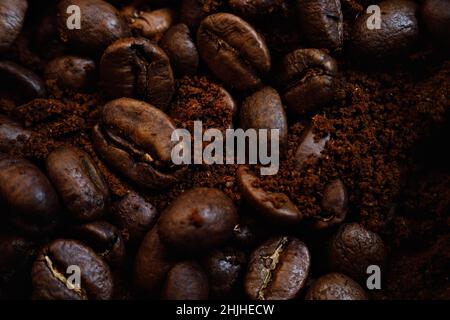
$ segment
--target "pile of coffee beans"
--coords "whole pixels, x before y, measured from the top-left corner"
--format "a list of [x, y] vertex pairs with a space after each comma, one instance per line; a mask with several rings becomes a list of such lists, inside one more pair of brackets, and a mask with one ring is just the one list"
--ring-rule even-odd
[[[407, 215], [411, 202], [401, 202], [404, 179], [419, 165], [413, 148], [447, 123], [450, 112], [450, 1], [444, 0], [143, 0], [0, 0], [0, 299], [73, 299], [78, 300], [141, 299], [360, 300], [372, 298], [415, 297], [411, 292], [433, 292], [449, 299], [448, 270], [450, 259], [448, 242], [449, 188], [443, 183], [432, 192], [430, 215]], [[260, 165], [174, 165], [172, 158], [174, 129], [182, 128], [192, 132], [195, 120], [203, 121], [204, 129], [279, 129], [280, 172], [267, 178], [259, 175]], [[414, 269], [433, 270], [404, 295], [393, 272], [400, 272], [403, 248], [419, 252], [432, 243], [435, 236], [441, 239], [427, 261], [418, 260]]]

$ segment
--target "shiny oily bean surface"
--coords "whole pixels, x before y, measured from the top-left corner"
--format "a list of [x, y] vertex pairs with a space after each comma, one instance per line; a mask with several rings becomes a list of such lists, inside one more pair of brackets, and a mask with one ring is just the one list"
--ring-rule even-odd
[[322, 212], [320, 216], [316, 217], [315, 227], [318, 229], [322, 229], [331, 227], [337, 225], [341, 223], [345, 220], [348, 208], [348, 194], [346, 188], [341, 179], [335, 179], [327, 184], [323, 193], [321, 204]]
[[308, 300], [368, 300], [368, 295], [359, 284], [350, 278], [342, 274], [336, 273], [331, 273], [321, 277], [314, 282], [307, 292], [305, 299]]
[[329, 141], [330, 137], [329, 135], [322, 137], [318, 136], [313, 132], [312, 128], [307, 128], [300, 139], [301, 142], [297, 149], [295, 157], [297, 170], [301, 171], [304, 165], [307, 160], [315, 163], [319, 159], [321, 154], [325, 148], [328, 141]]
[[19, 34], [21, 32], [25, 17], [28, 8], [28, 4], [26, 0], [4, 0], [0, 2], [0, 52], [6, 50], [12, 44]]

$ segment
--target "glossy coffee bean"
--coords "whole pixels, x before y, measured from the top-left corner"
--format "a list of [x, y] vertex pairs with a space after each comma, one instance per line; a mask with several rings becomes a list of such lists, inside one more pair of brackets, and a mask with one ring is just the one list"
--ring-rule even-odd
[[238, 223], [238, 218], [234, 204], [223, 192], [217, 189], [209, 188], [195, 188], [189, 190], [177, 197], [173, 203], [163, 212], [159, 221], [159, 233], [162, 240], [173, 248], [181, 251], [198, 252], [221, 245], [232, 236], [233, 228]]
[[60, 89], [68, 89], [77, 92], [85, 92], [91, 90], [95, 84], [96, 78], [96, 67], [95, 63], [92, 59], [73, 56], [60, 56], [49, 62], [46, 67], [44, 73], [44, 77], [48, 84], [55, 84]]
[[348, 196], [347, 191], [343, 183], [340, 179], [335, 179], [327, 184], [323, 193], [321, 204], [322, 211], [321, 215], [316, 218], [315, 227], [318, 229], [323, 229], [331, 227], [342, 223], [345, 219], [347, 213], [348, 205]]
[[[57, 10], [57, 25], [61, 40], [69, 45], [78, 51], [87, 52], [98, 54], [114, 41], [126, 37], [130, 35], [129, 29], [124, 18], [120, 14], [112, 5], [102, 0], [63, 0], [59, 2]], [[81, 29], [69, 29], [68, 24], [72, 19], [73, 12], [68, 12], [68, 8], [73, 5], [80, 7], [81, 17]]]
[[27, 0], [4, 0], [0, 2], [0, 52], [6, 50], [12, 44], [19, 34], [21, 32], [25, 17], [28, 6]]
[[369, 59], [372, 58], [381, 59], [404, 54], [410, 51], [414, 47], [418, 40], [419, 36], [419, 28], [416, 16], [417, 10], [417, 3], [411, 0], [394, 0], [390, 1], [383, 1], [378, 4], [381, 11], [381, 29], [368, 29], [367, 24], [370, 14], [361, 14], [356, 20], [353, 27], [351, 35], [353, 49], [358, 56]]
[[326, 145], [330, 138], [329, 135], [322, 137], [315, 134], [311, 128], [307, 128], [300, 138], [300, 143], [297, 149], [295, 157], [296, 161], [296, 166], [299, 171], [302, 170], [304, 165], [307, 160], [313, 163], [317, 161], [320, 157], [326, 146]]
[[234, 15], [226, 13], [219, 13], [207, 17], [203, 20], [198, 30], [197, 39], [199, 53], [210, 69], [217, 77], [226, 83], [229, 87], [244, 91], [255, 89], [262, 85], [260, 76], [270, 70], [271, 66], [271, 60], [269, 51], [263, 38], [246, 22], [240, 18]]
[[281, 12], [284, 6], [286, 6], [286, 1], [282, 0], [255, 0], [251, 1], [245, 0], [229, 0], [229, 5], [233, 12], [242, 17], [247, 18], [253, 18], [271, 16]]
[[0, 115], [0, 152], [10, 153], [10, 152], [23, 150], [24, 145], [31, 135], [30, 131], [25, 129], [18, 123], [5, 116]]
[[75, 238], [81, 241], [91, 248], [110, 265], [111, 268], [116, 268], [120, 267], [124, 264], [125, 256], [125, 247], [123, 239], [116, 227], [105, 221], [97, 221], [74, 227], [72, 231]]
[[176, 13], [173, 9], [169, 8], [162, 8], [157, 10], [149, 11], [143, 11], [135, 9], [131, 11], [131, 15], [128, 16], [131, 32], [136, 36], [141, 36], [147, 38], [152, 38], [160, 36], [166, 32], [173, 24], [176, 19]]
[[208, 283], [208, 279], [204, 271], [199, 264], [195, 262], [188, 261], [186, 262], [181, 262], [174, 265], [167, 275], [162, 293], [162, 298], [168, 300], [204, 300], [208, 299], [208, 294], [209, 290]]
[[442, 43], [450, 47], [450, 2], [447, 0], [426, 0], [423, 4], [421, 8], [421, 16], [424, 23], [427, 29], [438, 43]]
[[70, 214], [73, 218], [83, 221], [90, 221], [98, 219], [103, 215], [109, 204], [109, 189], [102, 175], [89, 155], [80, 149], [69, 147], [54, 150], [48, 157], [46, 161], [47, 171], [50, 179], [53, 183]]
[[126, 235], [126, 242], [128, 239], [131, 243], [136, 244], [140, 242], [148, 231], [154, 226], [158, 219], [159, 215], [155, 207], [149, 203], [137, 193], [131, 192], [124, 197], [117, 203], [113, 207], [112, 212], [113, 218], [116, 224], [121, 230], [122, 233]]
[[306, 281], [309, 274], [311, 260], [309, 252], [304, 243], [294, 238], [284, 237], [277, 237], [265, 242], [251, 254], [245, 279], [245, 291], [248, 297], [253, 300], [283, 300], [294, 299], [298, 296]]
[[342, 47], [344, 35], [343, 26], [343, 17], [340, 0], [296, 0], [297, 6], [297, 10], [302, 33], [313, 47], [318, 48], [322, 48], [337, 49]]
[[44, 232], [53, 227], [58, 217], [59, 203], [57, 195], [54, 189], [48, 180], [44, 175], [35, 165], [24, 159], [4, 154], [0, 154], [0, 202], [14, 224], [25, 231], [31, 233]]
[[157, 190], [175, 183], [183, 173], [183, 169], [174, 168], [171, 159], [171, 152], [176, 143], [170, 140], [175, 127], [171, 119], [160, 110], [144, 102], [126, 98], [110, 101], [104, 106], [102, 114], [102, 123], [94, 127], [93, 134], [93, 143], [97, 154], [105, 160], [111, 167], [136, 184], [144, 188]]
[[206, 273], [208, 276], [210, 288], [210, 297], [218, 299], [235, 298], [240, 292], [241, 287], [246, 265], [246, 256], [242, 251], [229, 247], [221, 249], [215, 249], [203, 259], [202, 264]]
[[368, 300], [368, 295], [359, 284], [350, 278], [342, 274], [336, 273], [331, 273], [321, 277], [314, 282], [307, 292], [305, 299], [308, 300]]
[[303, 215], [285, 193], [274, 193], [268, 192], [257, 186], [259, 181], [259, 180], [255, 173], [251, 172], [249, 168], [241, 165], [237, 172], [237, 176], [239, 188], [242, 193], [244, 199], [258, 211], [270, 220], [274, 222], [285, 224], [298, 223], [303, 219]]
[[240, 114], [240, 127], [245, 130], [250, 128], [259, 129], [279, 129], [279, 136], [280, 154], [286, 153], [288, 134], [288, 129], [287, 118], [279, 95], [276, 90], [270, 87], [265, 87], [245, 99], [241, 107]]
[[184, 24], [177, 24], [169, 29], [164, 35], [160, 42], [161, 48], [165, 51], [168, 56], [175, 71], [180, 75], [194, 75], [197, 70], [199, 62], [199, 57], [198, 52], [190, 34], [188, 27]]
[[102, 84], [106, 95], [110, 99], [125, 97], [140, 99], [152, 104], [157, 107], [163, 109], [167, 106], [171, 99], [174, 92], [174, 79], [169, 59], [162, 49], [150, 41], [144, 38], [126, 38], [116, 42], [107, 48], [101, 59], [100, 65], [100, 69]]
[[329, 261], [331, 270], [345, 274], [358, 281], [364, 281], [367, 277], [367, 267], [371, 265], [378, 265], [383, 273], [386, 257], [386, 249], [382, 240], [379, 235], [365, 228], [361, 225], [356, 223], [351, 223], [342, 225], [330, 241], [329, 250]]
[[279, 82], [283, 99], [290, 112], [299, 116], [302, 116], [307, 113], [316, 112], [322, 107], [329, 103], [334, 98], [335, 92], [335, 84], [337, 72], [337, 62], [323, 51], [318, 49], [297, 49], [284, 57], [279, 75]]
[[[33, 265], [32, 271], [33, 291], [33, 298], [40, 300], [108, 300], [112, 298], [113, 290], [113, 280], [112, 275], [108, 266], [92, 249], [77, 241], [73, 240], [55, 240], [42, 249]], [[73, 266], [78, 267], [80, 271], [81, 282], [77, 287], [73, 281]]]

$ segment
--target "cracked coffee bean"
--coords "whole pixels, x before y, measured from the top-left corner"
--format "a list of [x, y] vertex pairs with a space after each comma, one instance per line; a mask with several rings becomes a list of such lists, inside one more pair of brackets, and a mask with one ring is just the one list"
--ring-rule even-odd
[[21, 32], [28, 6], [27, 0], [4, 0], [0, 2], [0, 52], [4, 51], [10, 47], [10, 46], [15, 40], [19, 34]]
[[314, 226], [318, 229], [323, 229], [332, 227], [340, 224], [345, 220], [347, 212], [348, 206], [348, 196], [347, 191], [343, 183], [340, 179], [335, 179], [327, 184], [323, 193], [321, 204], [322, 212], [316, 219]]
[[350, 278], [342, 274], [336, 273], [331, 273], [321, 277], [314, 282], [307, 292], [305, 299], [308, 300], [369, 300], [368, 295], [360, 285]]
[[169, 8], [163, 8], [151, 11], [146, 11], [141, 10], [131, 7], [126, 8], [122, 11], [125, 11], [124, 15], [127, 16], [129, 22], [130, 28], [134, 36], [139, 36], [151, 39], [152, 38], [159, 37], [165, 33], [173, 24], [176, 19], [176, 13], [173, 9]]

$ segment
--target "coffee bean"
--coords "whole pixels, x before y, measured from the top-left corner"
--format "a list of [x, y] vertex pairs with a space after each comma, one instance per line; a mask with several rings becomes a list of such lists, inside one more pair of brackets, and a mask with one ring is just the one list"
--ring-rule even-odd
[[178, 181], [185, 170], [173, 166], [171, 159], [171, 152], [175, 142], [171, 141], [171, 134], [176, 129], [171, 119], [160, 110], [144, 102], [126, 98], [122, 98], [108, 103], [104, 106], [102, 116], [102, 123], [94, 127], [93, 134], [93, 143], [97, 153], [101, 157], [113, 168], [136, 184], [144, 188], [157, 190], [168, 186]]
[[313, 47], [320, 48], [338, 49], [342, 47], [344, 35], [343, 28], [343, 17], [340, 0], [296, 0], [301, 30], [309, 42]]
[[208, 299], [208, 278], [199, 264], [195, 262], [188, 261], [178, 263], [169, 271], [162, 293], [162, 298], [168, 300], [204, 300]]
[[250, 171], [248, 167], [242, 166], [237, 170], [237, 177], [240, 190], [245, 200], [259, 212], [272, 221], [285, 224], [298, 223], [303, 219], [303, 215], [298, 210], [294, 203], [290, 200], [288, 196], [283, 193], [274, 193], [268, 192], [257, 186], [258, 179], [256, 175]]
[[345, 219], [347, 213], [348, 205], [348, 196], [347, 191], [343, 183], [340, 179], [336, 179], [327, 184], [323, 193], [321, 204], [322, 212], [320, 216], [316, 218], [315, 227], [318, 229], [322, 229], [331, 227], [342, 223]]
[[369, 58], [381, 59], [405, 54], [413, 49], [419, 38], [419, 31], [418, 22], [416, 18], [417, 5], [414, 1], [408, 0], [395, 0], [391, 1], [383, 1], [378, 4], [381, 11], [381, 28], [377, 29], [369, 29], [367, 24], [370, 14], [361, 14], [356, 20], [352, 29], [351, 37], [352, 39], [352, 47], [357, 55], [364, 58]]
[[23, 150], [25, 142], [30, 138], [31, 132], [25, 129], [18, 123], [5, 116], [0, 115], [0, 152], [10, 153], [10, 152]]
[[248, 297], [253, 300], [283, 300], [294, 299], [298, 296], [306, 281], [309, 274], [310, 266], [310, 255], [308, 250], [304, 243], [294, 238], [286, 237], [277, 237], [265, 242], [252, 253], [249, 260], [248, 270], [245, 279], [245, 290]]
[[184, 24], [179, 24], [170, 28], [165, 34], [160, 43], [161, 48], [166, 52], [176, 72], [181, 75], [194, 75], [198, 69], [199, 59], [198, 52], [190, 34], [188, 27]]
[[225, 3], [225, 1], [221, 0], [216, 1], [212, 2], [207, 0], [182, 0], [181, 4], [180, 17], [180, 22], [187, 25], [192, 31], [197, 30], [202, 20], [207, 16], [218, 12]]
[[112, 213], [114, 221], [115, 221], [123, 233], [127, 236], [129, 241], [134, 244], [138, 244], [149, 230], [153, 228], [158, 219], [159, 215], [155, 207], [149, 203], [137, 193], [131, 192], [124, 197], [117, 203], [113, 207]]
[[296, 115], [301, 116], [307, 113], [314, 113], [334, 99], [335, 93], [335, 86], [337, 71], [337, 62], [323, 51], [318, 49], [298, 49], [285, 56], [282, 62], [281, 70], [279, 72], [279, 82], [283, 99], [287, 106], [289, 111]]
[[[64, 240], [60, 239], [54, 241], [47, 245], [42, 249], [33, 265], [32, 271], [33, 291], [33, 298], [40, 300], [85, 300], [89, 299], [98, 300], [108, 300], [112, 298], [113, 290], [113, 280], [112, 275], [108, 266], [101, 258], [97, 256], [93, 250], [79, 242], [74, 240]], [[77, 287], [73, 280], [71, 266], [79, 267], [81, 280]]]
[[198, 252], [221, 245], [232, 236], [233, 228], [238, 223], [238, 218], [234, 204], [227, 196], [218, 189], [208, 188], [194, 188], [182, 194], [163, 212], [159, 221], [159, 233], [163, 241], [173, 248], [181, 251]]
[[55, 84], [60, 90], [67, 89], [77, 92], [84, 92], [92, 90], [95, 84], [96, 76], [96, 66], [94, 61], [88, 58], [84, 58], [73, 56], [60, 56], [49, 62], [45, 68], [44, 77], [49, 85]]
[[386, 260], [386, 249], [382, 240], [379, 235], [365, 228], [361, 225], [356, 223], [352, 223], [342, 225], [330, 241], [329, 252], [329, 261], [331, 270], [345, 274], [358, 281], [364, 281], [367, 277], [367, 267], [371, 265], [378, 265], [382, 271]]
[[[100, 66], [101, 78], [106, 95], [110, 99], [125, 97], [140, 99], [152, 104], [159, 108], [164, 109], [170, 101], [174, 92], [174, 80], [172, 71], [168, 57], [159, 47], [148, 40], [143, 38], [126, 38], [116, 42], [107, 48], [101, 59]], [[121, 78], [121, 82], [116, 80]]]
[[136, 9], [131, 9], [131, 14], [128, 14], [128, 18], [131, 30], [133, 35], [148, 38], [160, 37], [162, 35], [172, 26], [176, 18], [176, 13], [173, 9], [169, 8], [162, 8], [152, 11], [143, 11]]
[[331, 273], [321, 277], [314, 282], [307, 292], [305, 299], [308, 300], [368, 300], [368, 296], [362, 287], [352, 279], [342, 274], [336, 273]]
[[[245, 130], [250, 128], [259, 129], [279, 129], [279, 136], [280, 154], [286, 153], [288, 134], [288, 127], [286, 115], [282, 104], [281, 99], [276, 90], [269, 87], [265, 87], [245, 99], [241, 107], [240, 114], [240, 127]], [[268, 141], [270, 146], [270, 135]]]
[[116, 227], [105, 221], [97, 221], [74, 227], [72, 231], [75, 238], [83, 242], [91, 248], [110, 265], [111, 268], [119, 268], [124, 264], [125, 256], [125, 247], [123, 239]]
[[44, 233], [53, 228], [58, 217], [59, 205], [57, 194], [48, 180], [36, 166], [24, 159], [4, 154], [0, 154], [0, 202], [9, 215], [9, 217], [16, 226], [29, 233]]
[[5, 51], [12, 44], [19, 34], [21, 32], [25, 17], [28, 6], [27, 0], [3, 0], [0, 4], [0, 52]]
[[296, 166], [299, 171], [302, 170], [304, 165], [307, 160], [311, 163], [315, 163], [319, 159], [321, 154], [325, 150], [326, 145], [330, 138], [330, 136], [321, 137], [315, 134], [311, 128], [307, 128], [300, 139], [301, 142], [297, 149], [295, 157], [296, 159]]
[[229, 86], [238, 90], [246, 91], [256, 89], [262, 85], [260, 75], [269, 71], [271, 67], [271, 60], [269, 51], [263, 38], [246, 22], [240, 18], [234, 15], [226, 13], [219, 13], [207, 17], [203, 20], [198, 30], [197, 39], [199, 52], [202, 58], [214, 74]]
[[109, 203], [109, 189], [102, 175], [97, 168], [88, 154], [81, 150], [71, 147], [57, 149], [51, 153], [47, 159], [46, 164], [48, 173], [50, 178], [58, 192], [65, 206], [69, 211], [73, 218], [83, 221], [90, 221], [98, 219], [103, 215]]
[[[57, 12], [57, 25], [61, 40], [69, 45], [76, 50], [83, 52], [95, 53], [97, 54], [103, 50], [114, 41], [129, 36], [130, 32], [125, 20], [115, 8], [107, 2], [100, 0], [63, 0], [59, 2]], [[81, 22], [80, 29], [69, 29], [68, 24], [74, 18], [71, 18], [72, 12], [68, 11], [69, 6], [79, 6], [81, 14]]]
[[283, 8], [287, 5], [285, 0], [256, 0], [252, 1], [242, 0], [229, 0], [229, 5], [234, 13], [242, 17], [247, 18], [254, 18], [272, 16], [276, 14], [281, 12]]
[[426, 27], [436, 41], [445, 45], [450, 46], [450, 2], [447, 0], [426, 0], [421, 8], [421, 16], [424, 23]]

